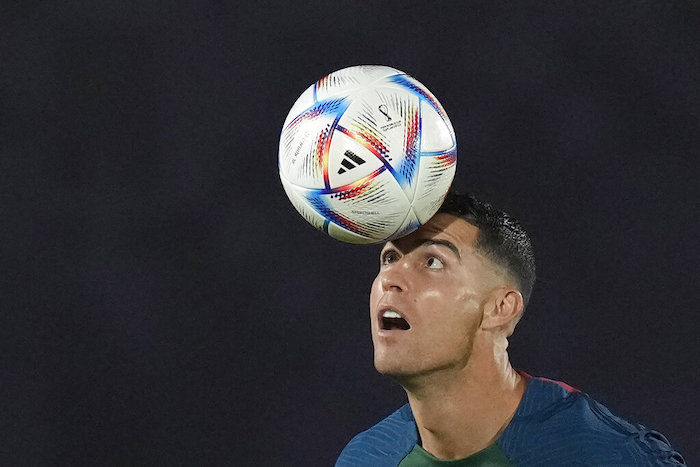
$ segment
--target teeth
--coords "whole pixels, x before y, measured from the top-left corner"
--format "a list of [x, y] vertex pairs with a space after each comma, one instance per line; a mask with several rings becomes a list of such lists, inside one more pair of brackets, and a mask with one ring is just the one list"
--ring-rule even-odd
[[402, 318], [402, 316], [398, 313], [395, 311], [392, 310], [388, 310], [383, 313], [383, 317], [386, 318]]

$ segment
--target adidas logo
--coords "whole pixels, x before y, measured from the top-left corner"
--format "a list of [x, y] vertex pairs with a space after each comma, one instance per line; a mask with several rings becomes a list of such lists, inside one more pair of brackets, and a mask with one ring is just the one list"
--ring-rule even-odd
[[344, 154], [345, 157], [342, 159], [341, 164], [343, 167], [340, 168], [337, 173], [342, 174], [346, 172], [346, 169], [350, 170], [354, 168], [358, 165], [365, 163], [365, 160], [360, 157], [348, 149]]

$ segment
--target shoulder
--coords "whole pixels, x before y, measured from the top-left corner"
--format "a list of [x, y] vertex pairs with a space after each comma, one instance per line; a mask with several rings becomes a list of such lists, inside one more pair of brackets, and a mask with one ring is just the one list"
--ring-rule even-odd
[[673, 450], [664, 436], [639, 424], [633, 424], [614, 415], [605, 407], [586, 394], [565, 384], [544, 378], [529, 377], [527, 390], [513, 420], [501, 437], [499, 444], [509, 452], [518, 465], [545, 461], [552, 464], [571, 463], [590, 465], [685, 465], [682, 456]]
[[399, 409], [369, 429], [355, 436], [342, 451], [336, 463], [336, 467], [354, 466], [352, 467], [365, 466], [379, 467], [384, 466], [396, 466], [416, 444], [418, 437], [414, 418], [409, 405], [407, 403]]

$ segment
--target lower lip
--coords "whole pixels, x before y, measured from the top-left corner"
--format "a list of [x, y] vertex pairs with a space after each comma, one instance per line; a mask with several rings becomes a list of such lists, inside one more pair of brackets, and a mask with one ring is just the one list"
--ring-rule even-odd
[[383, 329], [378, 329], [377, 332], [377, 336], [380, 337], [384, 338], [395, 337], [400, 336], [398, 335], [409, 333], [410, 329], [406, 330], [394, 329], [389, 330]]

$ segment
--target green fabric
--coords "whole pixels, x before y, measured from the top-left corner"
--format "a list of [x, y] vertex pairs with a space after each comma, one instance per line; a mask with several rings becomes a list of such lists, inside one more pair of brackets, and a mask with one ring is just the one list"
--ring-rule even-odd
[[399, 467], [432, 467], [439, 466], [462, 467], [472, 467], [476, 466], [485, 467], [514, 466], [513, 465], [496, 443], [490, 446], [466, 458], [455, 460], [441, 460], [433, 456], [426, 451], [419, 445], [415, 445], [411, 452], [399, 463]]

